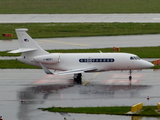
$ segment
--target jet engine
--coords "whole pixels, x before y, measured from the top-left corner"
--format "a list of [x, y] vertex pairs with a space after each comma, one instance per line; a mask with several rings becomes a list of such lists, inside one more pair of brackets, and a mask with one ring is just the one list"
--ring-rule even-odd
[[52, 54], [42, 55], [34, 57], [34, 61], [37, 62], [38, 62], [46, 64], [54, 64], [60, 62], [60, 55], [55, 53], [54, 55], [54, 53]]

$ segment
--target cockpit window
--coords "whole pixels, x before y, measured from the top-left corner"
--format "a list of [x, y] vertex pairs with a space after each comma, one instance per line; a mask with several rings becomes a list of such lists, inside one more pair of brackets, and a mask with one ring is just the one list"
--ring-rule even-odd
[[131, 57], [130, 56], [130, 60], [133, 60], [135, 58]]
[[137, 56], [132, 56], [131, 55], [130, 60], [139, 60], [141, 59]]
[[140, 60], [140, 59], [137, 55], [137, 59]]

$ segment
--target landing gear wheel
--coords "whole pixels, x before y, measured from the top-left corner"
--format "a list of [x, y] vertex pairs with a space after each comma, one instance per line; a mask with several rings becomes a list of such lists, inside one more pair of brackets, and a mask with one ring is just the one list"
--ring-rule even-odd
[[77, 84], [82, 84], [82, 74], [80, 73], [76, 74], [74, 74], [74, 83]]
[[132, 76], [130, 74], [129, 78], [130, 82], [132, 80]]
[[130, 83], [132, 79], [132, 74], [131, 76], [132, 71], [130, 69], [130, 74], [129, 79]]

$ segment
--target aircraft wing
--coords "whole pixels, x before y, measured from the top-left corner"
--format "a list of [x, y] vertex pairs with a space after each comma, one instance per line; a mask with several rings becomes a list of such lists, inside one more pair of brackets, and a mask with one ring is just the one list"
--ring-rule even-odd
[[97, 70], [97, 68], [93, 67], [86, 68], [76, 69], [69, 70], [65, 71], [57, 72], [53, 73], [46, 68], [42, 63], [39, 63], [41, 67], [42, 67], [46, 74], [50, 74], [59, 75], [74, 74], [79, 73], [89, 72]]
[[97, 68], [93, 67], [89, 67], [91, 68], [86, 68], [76, 69], [70, 70], [59, 72], [55, 72], [54, 74], [58, 75], [62, 75], [71, 74], [82, 73], [89, 72], [97, 70]]

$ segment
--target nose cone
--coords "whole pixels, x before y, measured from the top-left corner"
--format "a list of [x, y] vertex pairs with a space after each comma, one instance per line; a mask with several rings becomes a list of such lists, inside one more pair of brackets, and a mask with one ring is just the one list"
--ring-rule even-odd
[[154, 65], [154, 64], [150, 63], [150, 68], [155, 66]]
[[145, 69], [150, 68], [154, 66], [155, 65], [150, 62], [143, 60], [141, 64], [141, 65], [143, 68], [143, 69], [147, 68]]

